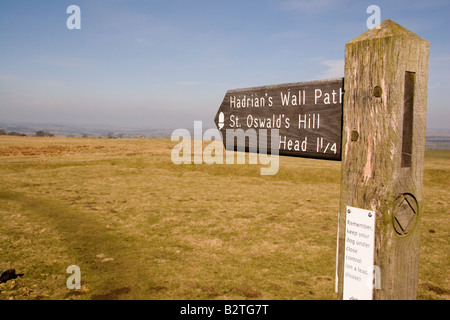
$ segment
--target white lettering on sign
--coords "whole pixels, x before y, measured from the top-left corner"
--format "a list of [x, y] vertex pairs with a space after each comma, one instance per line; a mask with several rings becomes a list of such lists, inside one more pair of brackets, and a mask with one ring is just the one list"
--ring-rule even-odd
[[375, 212], [358, 208], [347, 206], [346, 221], [345, 246], [344, 275], [343, 300], [372, 300], [373, 296], [374, 262], [375, 215]]
[[[342, 124], [342, 115], [344, 88], [342, 78], [282, 84], [230, 90], [226, 94], [217, 112], [214, 120], [222, 135], [222, 140], [226, 141], [226, 130], [231, 129], [236, 130], [265, 129], [270, 130], [279, 129], [279, 135], [278, 142], [280, 155], [307, 157], [334, 160], [341, 160]], [[243, 142], [247, 152], [249, 149], [250, 140], [246, 139]], [[257, 147], [253, 152], [259, 152]]]

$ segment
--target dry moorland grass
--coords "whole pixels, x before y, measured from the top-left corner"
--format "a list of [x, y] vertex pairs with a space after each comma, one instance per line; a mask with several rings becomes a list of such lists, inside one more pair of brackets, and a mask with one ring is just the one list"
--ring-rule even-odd
[[[336, 299], [334, 292], [337, 220], [339, 204], [340, 162], [296, 158], [280, 157], [280, 169], [276, 176], [260, 176], [260, 165], [174, 165], [170, 155], [175, 142], [165, 139], [99, 139], [0, 137], [0, 270], [14, 268], [22, 277], [0, 285], [0, 299], [318, 299]], [[450, 298], [449, 269], [449, 229], [448, 208], [450, 172], [450, 151], [428, 151], [426, 155], [424, 190], [424, 213], [422, 219], [421, 267], [419, 290], [419, 299], [446, 299]], [[66, 267], [77, 264], [81, 270], [82, 290], [69, 290], [66, 286]]]

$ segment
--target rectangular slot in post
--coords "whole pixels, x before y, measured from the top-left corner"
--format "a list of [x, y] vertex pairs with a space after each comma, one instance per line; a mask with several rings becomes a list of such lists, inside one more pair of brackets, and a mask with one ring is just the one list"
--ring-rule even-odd
[[405, 75], [404, 98], [403, 121], [402, 151], [401, 162], [401, 167], [411, 167], [412, 157], [413, 135], [413, 118], [414, 100], [415, 78], [415, 73], [406, 71]]

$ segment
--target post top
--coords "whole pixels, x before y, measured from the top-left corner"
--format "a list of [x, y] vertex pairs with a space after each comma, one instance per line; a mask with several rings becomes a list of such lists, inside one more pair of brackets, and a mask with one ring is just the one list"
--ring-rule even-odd
[[390, 19], [386, 19], [377, 26], [369, 30], [350, 41], [347, 43], [354, 43], [374, 39], [393, 37], [408, 38], [412, 40], [423, 41], [429, 42], [411, 31], [398, 24]]

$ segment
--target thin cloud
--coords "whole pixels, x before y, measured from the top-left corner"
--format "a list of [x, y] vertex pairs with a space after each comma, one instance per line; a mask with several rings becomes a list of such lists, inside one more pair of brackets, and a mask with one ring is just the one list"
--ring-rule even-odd
[[288, 10], [296, 10], [304, 12], [308, 12], [308, 13], [321, 11], [332, 8], [339, 4], [342, 4], [343, 0], [289, 0], [282, 3], [282, 8]]
[[414, 3], [413, 6], [414, 8], [421, 9], [425, 9], [436, 8], [445, 7], [449, 5], [448, 0], [429, 0], [427, 1], [419, 1]]
[[284, 32], [276, 33], [270, 36], [269, 39], [274, 40], [294, 40], [299, 39], [306, 38], [310, 35], [308, 32], [302, 31], [286, 31], [288, 32]]
[[23, 78], [17, 75], [11, 74], [0, 74], [0, 80], [1, 82], [10, 83], [18, 83], [23, 81]]
[[79, 67], [85, 65], [85, 61], [84, 61], [77, 59], [66, 58], [56, 57], [52, 56], [54, 57], [41, 57], [32, 59], [31, 62], [40, 65], [56, 67], [60, 67], [64, 68], [69, 67]]
[[201, 83], [194, 81], [179, 81], [181, 82], [176, 82], [177, 85], [190, 86], [198, 85]]
[[344, 59], [339, 59], [341, 60], [324, 60], [319, 64], [324, 65], [328, 68], [327, 69], [323, 75], [322, 76], [322, 77], [327, 78], [334, 78], [343, 77], [344, 75], [344, 69], [345, 63]]

